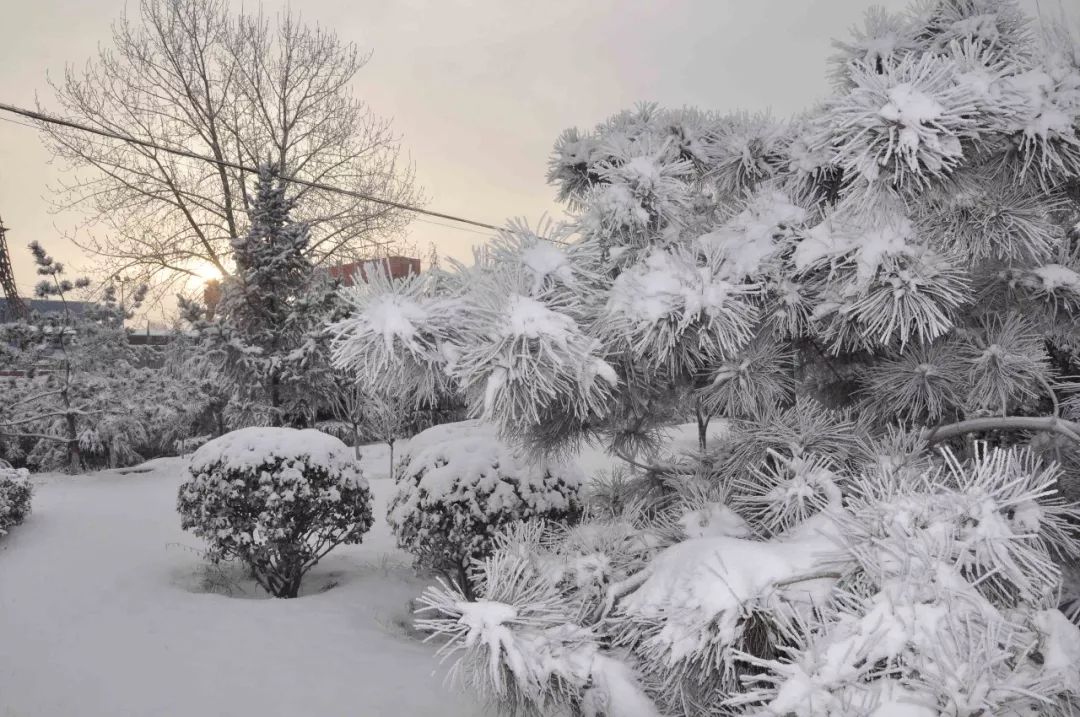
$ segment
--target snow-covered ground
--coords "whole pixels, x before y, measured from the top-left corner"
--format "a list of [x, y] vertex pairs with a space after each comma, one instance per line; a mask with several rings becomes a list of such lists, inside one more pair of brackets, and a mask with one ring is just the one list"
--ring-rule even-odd
[[445, 686], [431, 647], [407, 635], [402, 626], [408, 615], [407, 603], [423, 589], [403, 553], [397, 550], [383, 516], [393, 485], [386, 477], [385, 446], [367, 449], [363, 463], [375, 496], [376, 523], [361, 545], [337, 548], [312, 572], [307, 594], [296, 600], [263, 599], [250, 583], [230, 597], [222, 594], [226, 576], [208, 572], [197, 551], [199, 541], [181, 531], [175, 507], [177, 488], [183, 477], [184, 459], [161, 459], [144, 465], [148, 472], [105, 471], [78, 477], [44, 474], [38, 477], [32, 516], [0, 541], [0, 717], [227, 717], [416, 716], [464, 717], [482, 712], [471, 699]]
[[[376, 523], [360, 545], [338, 547], [307, 577], [303, 596], [294, 600], [271, 600], [237, 570], [212, 569], [201, 557], [199, 540], [181, 530], [176, 507], [177, 488], [185, 477], [186, 458], [159, 459], [135, 468], [72, 477], [60, 474], [37, 474], [32, 516], [0, 541], [0, 717], [275, 717], [382, 717], [456, 717], [483, 713], [476, 701], [446, 685], [432, 648], [408, 634], [409, 603], [426, 585], [410, 567], [409, 556], [396, 548], [384, 516], [394, 486], [387, 477], [389, 458], [386, 445], [364, 446], [361, 465], [372, 486]], [[611, 467], [611, 458], [591, 448], [578, 459], [587, 476]], [[672, 431], [672, 447], [692, 449], [696, 440], [692, 425]], [[714, 437], [724, 432], [720, 423], [711, 427]]]

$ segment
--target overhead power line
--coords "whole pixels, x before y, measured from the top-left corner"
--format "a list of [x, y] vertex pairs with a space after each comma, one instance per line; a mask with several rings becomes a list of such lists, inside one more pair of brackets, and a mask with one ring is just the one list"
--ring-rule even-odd
[[[83, 124], [62, 118], [0, 102], [0, 110], [5, 111], [37, 121], [62, 126], [188, 158], [210, 163], [249, 173], [259, 173], [257, 168], [200, 154], [179, 148], [165, 146], [157, 143]], [[280, 180], [317, 189], [341, 194], [420, 215], [428, 216], [497, 231], [501, 228], [488, 223], [397, 202], [344, 188], [313, 181], [290, 175], [279, 175]]]

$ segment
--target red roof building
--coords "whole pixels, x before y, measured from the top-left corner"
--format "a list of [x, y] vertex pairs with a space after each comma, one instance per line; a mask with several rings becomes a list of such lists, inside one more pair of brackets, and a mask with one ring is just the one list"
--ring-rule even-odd
[[388, 273], [391, 278], [397, 279], [413, 274], [419, 274], [421, 270], [421, 263], [420, 259], [401, 256], [392, 256], [378, 259], [352, 262], [329, 267], [328, 272], [331, 278], [341, 281], [343, 286], [352, 286], [357, 272], [366, 283], [369, 270], [379, 267]]

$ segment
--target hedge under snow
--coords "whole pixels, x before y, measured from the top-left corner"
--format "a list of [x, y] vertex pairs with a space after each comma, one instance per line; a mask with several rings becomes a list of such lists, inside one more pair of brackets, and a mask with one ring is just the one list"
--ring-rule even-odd
[[397, 471], [397, 492], [389, 507], [388, 519], [400, 546], [413, 554], [421, 566], [437, 570], [458, 581], [466, 582], [465, 572], [472, 561], [487, 556], [492, 548], [492, 537], [511, 522], [536, 518], [557, 521], [573, 520], [580, 511], [579, 495], [584, 473], [571, 462], [526, 460], [497, 437], [495, 427], [476, 420], [435, 426], [411, 439]]
[[29, 472], [25, 469], [0, 466], [0, 535], [5, 535], [8, 529], [21, 523], [31, 511], [32, 484], [29, 479]]
[[303, 575], [336, 545], [359, 543], [373, 522], [369, 487], [353, 457], [353, 451], [338, 439], [318, 431], [283, 428], [246, 428], [227, 434], [202, 446], [192, 457], [189, 469], [190, 479], [180, 487], [178, 504], [183, 526], [208, 541], [210, 559], [239, 559], [252, 567], [257, 582], [278, 597], [296, 597]]

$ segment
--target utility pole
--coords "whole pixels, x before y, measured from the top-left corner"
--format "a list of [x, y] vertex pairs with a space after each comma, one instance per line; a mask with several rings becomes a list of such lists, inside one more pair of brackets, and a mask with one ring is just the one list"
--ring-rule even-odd
[[28, 318], [28, 312], [27, 307], [19, 296], [15, 282], [13, 269], [8, 250], [6, 238], [7, 229], [3, 224], [2, 218], [0, 218], [0, 285], [3, 289], [6, 298], [7, 308], [6, 312], [11, 319]]

